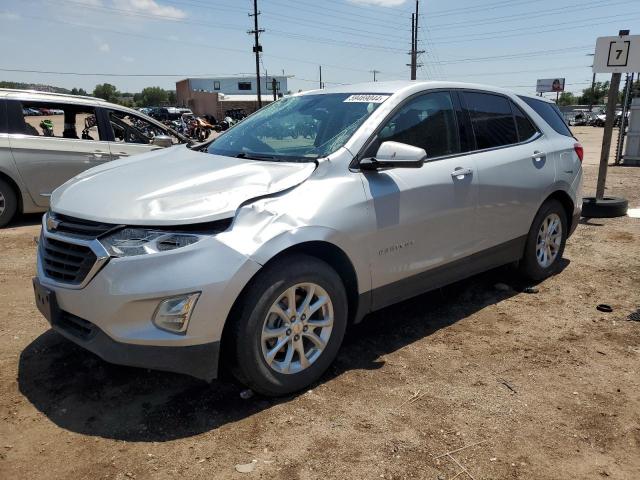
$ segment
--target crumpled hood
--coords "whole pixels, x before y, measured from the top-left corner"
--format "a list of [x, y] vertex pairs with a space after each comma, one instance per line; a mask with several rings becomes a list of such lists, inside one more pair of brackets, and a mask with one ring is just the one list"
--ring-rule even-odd
[[307, 179], [315, 169], [315, 163], [288, 163], [251, 160], [227, 157], [192, 151], [182, 145], [104, 164], [86, 171], [70, 180], [54, 191], [51, 197], [51, 208], [54, 212], [84, 219], [109, 223], [156, 226], [207, 222], [231, 217], [242, 203], [253, 198], [279, 192], [297, 185]]

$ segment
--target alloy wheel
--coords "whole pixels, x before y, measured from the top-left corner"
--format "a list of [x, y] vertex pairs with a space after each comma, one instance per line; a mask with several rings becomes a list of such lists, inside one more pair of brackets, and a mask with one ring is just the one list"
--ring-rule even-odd
[[543, 220], [538, 233], [536, 243], [536, 258], [539, 265], [543, 268], [548, 268], [556, 260], [562, 241], [562, 223], [560, 217], [555, 213], [551, 213]]
[[314, 283], [301, 283], [290, 287], [279, 296], [269, 309], [264, 322], [261, 337], [261, 344], [263, 357], [268, 366], [279, 373], [286, 374], [297, 373], [311, 366], [321, 355], [328, 343], [333, 329], [333, 305], [329, 294], [321, 287]]

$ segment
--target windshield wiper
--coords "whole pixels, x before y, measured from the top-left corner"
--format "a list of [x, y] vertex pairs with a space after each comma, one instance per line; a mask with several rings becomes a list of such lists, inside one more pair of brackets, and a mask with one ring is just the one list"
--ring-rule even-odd
[[261, 154], [253, 153], [240, 152], [234, 157], [239, 158], [257, 160], [273, 160], [278, 161], [278, 159], [274, 156]]

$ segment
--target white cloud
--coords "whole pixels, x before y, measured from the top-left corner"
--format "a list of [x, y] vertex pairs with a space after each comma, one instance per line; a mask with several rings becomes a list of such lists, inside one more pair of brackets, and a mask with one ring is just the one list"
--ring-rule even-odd
[[136, 60], [132, 57], [128, 56], [121, 56], [122, 60], [127, 63], [132, 63]]
[[402, 5], [407, 1], [405, 0], [348, 0], [349, 3], [364, 5], [369, 5], [385, 7], [394, 7]]
[[79, 3], [84, 4], [90, 6], [102, 6], [103, 4], [102, 0], [74, 0], [74, 3]]
[[132, 12], [172, 19], [182, 19], [187, 16], [186, 12], [175, 7], [166, 5], [162, 5], [153, 0], [112, 0], [115, 6], [120, 9], [127, 10]]
[[99, 46], [99, 51], [106, 53], [110, 52], [110, 45], [107, 43], [101, 43]]

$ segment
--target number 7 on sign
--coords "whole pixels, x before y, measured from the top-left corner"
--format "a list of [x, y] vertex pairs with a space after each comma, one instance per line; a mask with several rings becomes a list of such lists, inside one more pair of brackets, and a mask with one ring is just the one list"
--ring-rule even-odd
[[628, 61], [630, 41], [614, 41], [610, 42], [608, 59], [607, 66], [626, 66]]

